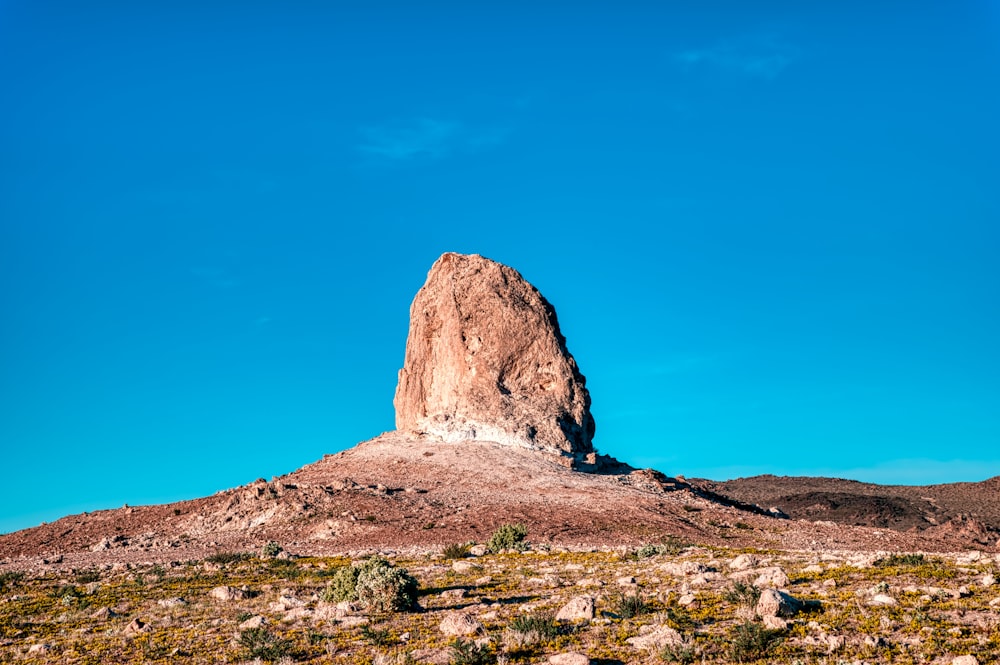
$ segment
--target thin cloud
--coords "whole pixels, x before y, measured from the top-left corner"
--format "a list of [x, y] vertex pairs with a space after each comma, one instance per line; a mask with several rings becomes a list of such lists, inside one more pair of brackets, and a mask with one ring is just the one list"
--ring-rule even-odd
[[363, 155], [388, 161], [403, 162], [425, 159], [439, 159], [458, 153], [476, 152], [496, 146], [506, 140], [507, 131], [491, 128], [474, 130], [458, 123], [431, 118], [421, 117], [399, 124], [364, 127], [360, 131], [364, 141], [356, 147]]
[[799, 56], [799, 49], [768, 36], [748, 38], [736, 41], [722, 42], [708, 48], [688, 50], [675, 54], [674, 60], [687, 71], [706, 69], [738, 74], [753, 78], [774, 79], [790, 66]]

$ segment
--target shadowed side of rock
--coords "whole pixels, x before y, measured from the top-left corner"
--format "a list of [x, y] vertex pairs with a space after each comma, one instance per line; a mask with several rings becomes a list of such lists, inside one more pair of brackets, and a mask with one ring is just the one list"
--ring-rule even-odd
[[586, 454], [593, 451], [594, 420], [590, 413], [590, 398], [585, 381], [567, 347], [558, 325], [555, 310], [516, 270], [480, 256], [446, 253], [435, 262], [412, 304], [405, 359], [394, 399], [398, 430], [434, 435], [447, 441], [482, 440], [534, 447], [564, 454]]

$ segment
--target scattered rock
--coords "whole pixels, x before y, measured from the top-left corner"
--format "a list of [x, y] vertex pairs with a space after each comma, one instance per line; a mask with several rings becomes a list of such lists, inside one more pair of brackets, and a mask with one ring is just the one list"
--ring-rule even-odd
[[239, 630], [245, 630], [255, 628], [260, 628], [266, 624], [266, 618], [260, 615], [255, 615], [238, 624]]
[[244, 589], [239, 589], [229, 586], [221, 586], [212, 589], [208, 594], [213, 598], [222, 601], [228, 602], [245, 599], [249, 597], [248, 591]]
[[996, 577], [992, 574], [987, 574], [983, 576], [981, 581], [981, 585], [986, 588], [992, 587], [996, 582]]
[[667, 646], [676, 646], [682, 644], [682, 639], [679, 633], [675, 630], [667, 626], [657, 626], [645, 634], [635, 637], [629, 638], [625, 641], [634, 648], [658, 652]]
[[617, 579], [616, 582], [619, 586], [635, 586], [637, 583], [636, 578], [632, 576], [625, 576]]
[[464, 573], [480, 570], [480, 566], [472, 562], [460, 560], [457, 560], [452, 563], [452, 568], [455, 572]]
[[440, 595], [441, 598], [447, 600], [458, 600], [466, 597], [468, 593], [466, 588], [457, 588], [455, 589], [450, 589], [443, 591]]
[[584, 595], [572, 599], [557, 612], [555, 620], [568, 621], [592, 620], [595, 615], [595, 602], [593, 597]]
[[484, 544], [478, 544], [471, 547], [469, 551], [470, 556], [479, 557], [486, 555], [488, 552], [488, 547]]
[[774, 589], [764, 589], [761, 593], [761, 595], [756, 606], [756, 613], [762, 617], [793, 617], [805, 608], [805, 603], [785, 592]]
[[98, 610], [91, 615], [91, 618], [98, 620], [108, 620], [120, 616], [114, 610], [108, 607], [105, 607]]
[[742, 571], [751, 569], [757, 566], [760, 558], [752, 554], [741, 554], [731, 561], [728, 567], [733, 571]]
[[172, 597], [174, 598], [161, 599], [157, 601], [157, 605], [161, 607], [167, 608], [176, 607], [182, 606], [188, 604], [183, 598], [177, 597]]
[[788, 576], [781, 567], [774, 566], [757, 570], [758, 575], [754, 583], [757, 587], [785, 588], [790, 584], [790, 580]]
[[32, 645], [28, 648], [27, 655], [42, 655], [48, 653], [52, 649], [51, 645], [44, 643], [38, 643]]
[[559, 453], [582, 454], [593, 453], [594, 420], [590, 413], [590, 397], [583, 377], [567, 349], [551, 304], [515, 270], [480, 256], [445, 253], [434, 264], [410, 309], [410, 325], [405, 355], [394, 400], [397, 430], [430, 434], [448, 441], [481, 440], [539, 448]]
[[477, 634], [484, 630], [483, 625], [474, 617], [467, 613], [461, 612], [452, 612], [446, 615], [439, 626], [439, 630], [445, 635], [454, 636], [465, 636]]
[[575, 585], [582, 587], [590, 587], [599, 588], [604, 586], [603, 582], [595, 578], [584, 578], [577, 581]]
[[870, 605], [877, 606], [893, 606], [897, 604], [896, 599], [886, 594], [880, 593], [874, 595], [869, 602]]
[[961, 655], [963, 656], [958, 656], [952, 659], [951, 665], [979, 665], [979, 662], [975, 656], [971, 655]]
[[694, 594], [688, 593], [680, 596], [678, 600], [678, 605], [691, 609], [696, 609], [699, 605], [697, 598]]
[[569, 652], [567, 653], [556, 654], [549, 657], [548, 662], [551, 665], [590, 665], [590, 659], [586, 655]]
[[767, 615], [762, 617], [762, 622], [765, 627], [772, 630], [782, 630], [786, 629], [788, 625], [788, 621], [780, 617]]
[[137, 618], [135, 618], [128, 624], [124, 630], [125, 636], [151, 632], [152, 630], [151, 626]]

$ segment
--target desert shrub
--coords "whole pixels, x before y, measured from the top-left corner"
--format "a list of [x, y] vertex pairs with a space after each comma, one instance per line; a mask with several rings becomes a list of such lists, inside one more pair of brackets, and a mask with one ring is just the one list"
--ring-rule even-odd
[[0, 574], [0, 592], [8, 586], [13, 586], [21, 582], [24, 578], [24, 573], [16, 571], [6, 571]]
[[771, 630], [756, 622], [749, 621], [736, 625], [729, 634], [729, 657], [733, 660], [740, 663], [760, 660], [769, 654], [783, 639], [780, 630]]
[[639, 559], [648, 558], [659, 555], [678, 555], [691, 544], [675, 536], [668, 536], [663, 542], [656, 544], [647, 544], [634, 551], [630, 558]]
[[663, 623], [681, 632], [688, 631], [694, 631], [697, 627], [697, 622], [688, 610], [684, 608], [675, 606], [668, 606], [660, 615], [660, 623]]
[[320, 599], [325, 602], [332, 602], [355, 601], [358, 599], [357, 590], [357, 582], [361, 567], [353, 565], [338, 568], [330, 581], [320, 594]]
[[692, 644], [686, 642], [681, 644], [668, 644], [663, 647], [660, 652], [660, 657], [663, 661], [673, 663], [679, 663], [683, 665], [688, 665], [695, 662], [697, 654]]
[[731, 589], [724, 594], [724, 599], [733, 604], [746, 609], [755, 610], [761, 595], [761, 589], [752, 584], [745, 583], [738, 581], [734, 581]]
[[409, 609], [415, 605], [418, 582], [404, 569], [395, 567], [385, 559], [376, 556], [361, 564], [356, 586], [358, 599], [370, 609], [378, 611], [392, 611]]
[[363, 625], [360, 630], [361, 636], [370, 643], [375, 646], [387, 646], [393, 642], [391, 631], [388, 629], [381, 629], [372, 627], [368, 625]]
[[261, 554], [262, 558], [273, 558], [278, 556], [284, 549], [275, 541], [269, 541], [262, 547]]
[[415, 605], [418, 582], [404, 569], [395, 567], [383, 557], [374, 556], [363, 562], [339, 569], [320, 595], [321, 600], [328, 602], [357, 601], [365, 605], [368, 609], [381, 612], [409, 609]]
[[470, 640], [465, 640], [457, 637], [451, 645], [451, 650], [450, 665], [488, 665], [495, 661], [492, 653], [488, 646], [481, 646]]
[[248, 659], [258, 659], [269, 661], [274, 661], [289, 655], [292, 648], [292, 642], [280, 638], [266, 629], [258, 627], [246, 629], [240, 632], [238, 643], [245, 651]]
[[219, 552], [209, 556], [205, 559], [207, 562], [219, 565], [225, 565], [255, 558], [254, 554], [247, 552]]
[[461, 544], [453, 543], [444, 547], [442, 554], [445, 559], [460, 559], [468, 556], [471, 548], [469, 544]]
[[89, 568], [84, 570], [79, 571], [75, 574], [75, 578], [78, 583], [85, 584], [100, 581], [100, 572], [95, 568]]
[[503, 632], [502, 639], [505, 650], [510, 653], [515, 653], [528, 650], [532, 647], [546, 640], [560, 636], [561, 630], [553, 615], [549, 613], [539, 613], [522, 615], [515, 618]]
[[633, 618], [648, 611], [649, 607], [644, 599], [638, 594], [628, 594], [618, 593], [610, 599], [612, 611], [619, 616], [625, 618]]
[[896, 554], [876, 560], [874, 566], [882, 568], [906, 566], [917, 566], [925, 563], [925, 556], [922, 554], [908, 553], [910, 554]]
[[536, 632], [546, 638], [551, 638], [559, 635], [559, 627], [553, 615], [548, 613], [539, 613], [521, 615], [512, 620], [509, 626], [511, 630], [524, 633], [529, 632]]
[[509, 523], [500, 526], [492, 535], [487, 544], [487, 549], [491, 552], [496, 553], [507, 550], [525, 551], [529, 546], [526, 541], [527, 529], [525, 525], [520, 523], [513, 524]]

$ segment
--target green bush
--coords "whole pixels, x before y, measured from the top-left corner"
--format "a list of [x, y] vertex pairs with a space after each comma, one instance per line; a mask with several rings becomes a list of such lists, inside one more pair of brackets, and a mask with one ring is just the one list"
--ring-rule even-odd
[[474, 642], [456, 638], [451, 647], [452, 651], [450, 661], [450, 665], [489, 665], [495, 661], [493, 655], [488, 647], [478, 645]]
[[625, 594], [619, 593], [614, 596], [610, 600], [613, 612], [619, 616], [625, 618], [633, 618], [648, 611], [649, 607], [643, 598], [638, 594]]
[[357, 590], [358, 600], [368, 608], [379, 612], [411, 609], [416, 603], [417, 581], [405, 569], [397, 568], [383, 558], [375, 556], [363, 563], [357, 579]]
[[761, 595], [761, 589], [752, 584], [734, 581], [732, 588], [724, 594], [724, 599], [729, 602], [734, 604], [751, 610], [755, 610]]
[[557, 637], [560, 631], [559, 626], [555, 620], [553, 615], [548, 613], [541, 613], [537, 614], [527, 614], [519, 616], [512, 620], [509, 626], [510, 631], [526, 634], [535, 633], [541, 638], [547, 639]]
[[207, 562], [219, 565], [225, 565], [255, 558], [255, 555], [247, 552], [219, 552], [209, 556], [205, 559]]
[[284, 550], [276, 541], [269, 541], [262, 547], [261, 558], [274, 558]]
[[729, 655], [732, 660], [740, 663], [760, 660], [769, 654], [782, 640], [781, 631], [767, 629], [762, 624], [748, 621], [735, 626], [729, 634]]
[[377, 555], [363, 562], [339, 569], [320, 595], [321, 600], [328, 602], [357, 601], [370, 610], [382, 612], [409, 609], [415, 605], [418, 583], [405, 569], [397, 568], [385, 559]]
[[287, 640], [281, 639], [266, 629], [258, 627], [242, 630], [238, 640], [239, 645], [246, 651], [246, 657], [250, 659], [258, 659], [269, 661], [278, 660], [289, 654], [292, 648], [292, 643]]
[[513, 524], [509, 523], [500, 526], [493, 534], [487, 544], [487, 548], [490, 552], [495, 553], [507, 550], [525, 551], [528, 547], [526, 540], [527, 530], [526, 525], [519, 523]]
[[925, 556], [922, 554], [908, 553], [910, 554], [896, 554], [877, 560], [873, 566], [882, 568], [902, 566], [917, 566], [925, 563]]
[[354, 601], [358, 600], [357, 587], [358, 576], [360, 575], [360, 566], [351, 565], [338, 568], [331, 580], [323, 590], [320, 595], [320, 599], [325, 602], [333, 602]]
[[450, 544], [444, 547], [442, 554], [445, 559], [459, 559], [467, 557], [469, 555], [471, 547], [467, 544], [456, 544]]

